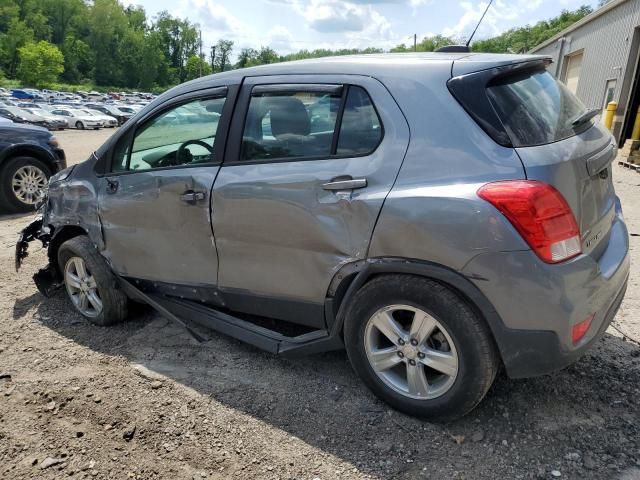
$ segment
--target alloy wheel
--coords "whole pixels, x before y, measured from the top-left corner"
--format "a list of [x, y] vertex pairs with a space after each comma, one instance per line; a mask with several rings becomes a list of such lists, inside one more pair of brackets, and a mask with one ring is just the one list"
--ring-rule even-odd
[[453, 340], [443, 325], [434, 317], [421, 309], [407, 305], [390, 305], [379, 310], [368, 320], [365, 330], [364, 346], [368, 360], [374, 372], [387, 386], [404, 396], [414, 399], [432, 399], [442, 396], [452, 387], [458, 374], [459, 360]]
[[26, 165], [21, 167], [15, 172], [11, 181], [12, 190], [16, 198], [25, 204], [32, 205], [36, 204], [42, 198], [45, 187], [46, 188], [48, 181], [46, 174], [39, 167], [32, 165]]
[[87, 268], [85, 261], [81, 257], [74, 256], [67, 261], [64, 271], [64, 280], [68, 294], [74, 305], [83, 315], [90, 317], [97, 317], [102, 312], [103, 306], [97, 287], [96, 281]]

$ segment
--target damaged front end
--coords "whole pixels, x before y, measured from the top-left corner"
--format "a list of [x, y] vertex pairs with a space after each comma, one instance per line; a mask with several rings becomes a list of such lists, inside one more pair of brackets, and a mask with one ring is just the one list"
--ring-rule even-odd
[[[15, 256], [15, 268], [18, 272], [23, 261], [29, 254], [28, 250], [30, 242], [38, 240], [42, 243], [43, 248], [47, 248], [51, 240], [51, 232], [49, 227], [44, 226], [43, 220], [46, 215], [47, 198], [45, 197], [39, 209], [36, 219], [21, 231], [16, 245]], [[55, 290], [61, 286], [61, 280], [55, 268], [50, 264], [40, 270], [32, 277], [38, 289], [44, 296], [49, 297], [53, 294]]]

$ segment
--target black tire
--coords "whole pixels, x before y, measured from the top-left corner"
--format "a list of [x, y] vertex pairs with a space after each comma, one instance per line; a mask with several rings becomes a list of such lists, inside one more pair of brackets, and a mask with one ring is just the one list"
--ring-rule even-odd
[[[469, 412], [483, 399], [493, 382], [499, 367], [499, 359], [495, 345], [487, 325], [459, 295], [442, 284], [426, 278], [408, 275], [383, 275], [375, 278], [363, 286], [355, 295], [346, 315], [344, 329], [345, 346], [352, 366], [370, 390], [381, 399], [396, 409], [407, 414], [437, 421], [448, 421], [462, 416]], [[440, 396], [432, 399], [415, 399], [397, 392], [387, 385], [376, 373], [368, 360], [365, 348], [365, 336], [366, 326], [370, 318], [383, 307], [400, 304], [414, 306], [428, 313], [443, 325], [452, 339], [458, 354], [458, 370], [455, 379], [449, 389]]]
[[0, 168], [0, 207], [8, 213], [17, 213], [22, 212], [35, 211], [35, 205], [23, 202], [15, 194], [12, 185], [12, 179], [19, 169], [25, 166], [33, 166], [41, 170], [45, 175], [48, 181], [52, 174], [50, 168], [43, 162], [35, 158], [23, 156], [25, 157], [16, 157], [9, 160]]
[[91, 317], [83, 314], [79, 309], [75, 309], [92, 323], [101, 326], [108, 326], [123, 321], [127, 316], [128, 298], [118, 286], [117, 281], [110, 268], [91, 242], [86, 236], [77, 236], [63, 243], [58, 250], [58, 264], [64, 279], [64, 270], [67, 263], [72, 257], [79, 257], [83, 259], [87, 269], [95, 280], [100, 298], [102, 302], [102, 310], [98, 316]]
[[81, 121], [77, 121], [75, 125], [76, 129], [84, 129], [85, 127], [83, 123]]

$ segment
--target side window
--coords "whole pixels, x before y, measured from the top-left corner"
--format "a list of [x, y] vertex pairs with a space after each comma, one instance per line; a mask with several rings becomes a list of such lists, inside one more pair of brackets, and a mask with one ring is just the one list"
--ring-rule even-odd
[[331, 155], [332, 144], [341, 98], [340, 93], [317, 92], [300, 89], [300, 91], [267, 92], [252, 95], [249, 105], [243, 134], [240, 158], [244, 161], [272, 159], [327, 157]]
[[377, 147], [381, 140], [383, 135], [380, 119], [367, 92], [363, 88], [356, 86], [350, 86], [348, 92], [343, 114], [336, 153], [343, 156], [347, 155], [351, 156], [362, 155], [370, 153]]
[[156, 168], [207, 163], [214, 162], [214, 147], [219, 121], [225, 101], [224, 96], [215, 98], [199, 99], [178, 105], [163, 112], [136, 129], [132, 143], [129, 136], [123, 138], [112, 153], [112, 171], [142, 171]]

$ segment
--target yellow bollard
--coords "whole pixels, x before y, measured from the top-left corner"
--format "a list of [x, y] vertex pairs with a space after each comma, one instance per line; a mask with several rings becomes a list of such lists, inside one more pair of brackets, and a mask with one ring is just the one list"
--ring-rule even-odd
[[633, 140], [640, 140], [640, 107], [639, 107], [637, 112], [631, 138]]
[[606, 108], [604, 119], [604, 124], [607, 129], [611, 130], [612, 128], [614, 116], [618, 106], [617, 102], [609, 102]]

